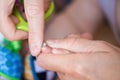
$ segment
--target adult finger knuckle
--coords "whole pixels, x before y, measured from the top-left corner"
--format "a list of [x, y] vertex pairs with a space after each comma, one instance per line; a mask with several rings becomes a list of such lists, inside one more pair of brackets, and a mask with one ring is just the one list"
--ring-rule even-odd
[[28, 15], [27, 16], [31, 18], [37, 17], [40, 13], [38, 7], [36, 6], [31, 6], [29, 7], [28, 8], [28, 12], [27, 13]]
[[36, 18], [41, 14], [45, 12], [39, 9], [41, 8], [37, 5], [39, 4], [33, 4], [35, 3], [31, 4], [30, 6], [27, 6], [27, 16], [30, 18], [34, 18], [34, 17]]

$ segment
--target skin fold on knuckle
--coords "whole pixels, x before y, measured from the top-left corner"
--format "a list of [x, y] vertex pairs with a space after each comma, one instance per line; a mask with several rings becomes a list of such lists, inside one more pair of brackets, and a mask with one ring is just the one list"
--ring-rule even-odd
[[36, 18], [40, 16], [40, 15], [44, 13], [44, 9], [41, 7], [39, 6], [43, 4], [39, 4], [39, 1], [32, 1], [30, 2], [26, 2], [29, 3], [25, 6], [26, 8], [26, 13], [28, 18], [34, 18], [35, 17]]
[[35, 18], [39, 17], [42, 13], [45, 13], [40, 11], [38, 6], [29, 6], [27, 10], [27, 17], [31, 18]]

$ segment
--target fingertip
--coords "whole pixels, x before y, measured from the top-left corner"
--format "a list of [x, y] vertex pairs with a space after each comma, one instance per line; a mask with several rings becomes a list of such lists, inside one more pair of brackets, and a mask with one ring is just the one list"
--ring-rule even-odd
[[29, 45], [31, 53], [33, 56], [38, 56], [39, 54], [40, 52], [41, 54], [41, 50], [43, 41], [43, 37], [41, 36], [42, 37], [37, 37], [39, 36], [33, 33], [31, 36], [30, 34], [28, 39], [29, 41]]
[[41, 47], [40, 49], [39, 45], [35, 45], [34, 42], [32, 46], [30, 46], [30, 51], [33, 57], [34, 55], [35, 57], [39, 55], [41, 52]]

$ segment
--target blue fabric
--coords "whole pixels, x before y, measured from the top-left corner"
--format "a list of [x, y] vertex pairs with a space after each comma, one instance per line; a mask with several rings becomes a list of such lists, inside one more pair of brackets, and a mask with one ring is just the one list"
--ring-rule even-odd
[[[35, 71], [35, 66], [34, 62], [35, 58], [31, 55], [29, 57], [30, 65], [33, 77], [34, 77], [34, 80], [43, 80], [40, 78], [39, 77]], [[56, 80], [57, 76], [56, 78], [56, 75], [54, 75], [52, 80]], [[44, 71], [47, 73], [49, 71]], [[42, 77], [44, 76], [39, 76]], [[43, 73], [42, 71], [41, 73]], [[46, 77], [47, 77], [47, 76], [46, 75]]]
[[6, 75], [11, 77], [21, 79], [23, 72], [23, 66], [22, 59], [18, 53], [14, 53], [12, 52], [8, 49], [4, 47], [1, 47], [0, 45], [0, 72], [1, 72]]
[[29, 57], [31, 70], [32, 72], [32, 74], [34, 78], [34, 80], [39, 80], [39, 79], [36, 74], [34, 64], [33, 60], [34, 62], [33, 56], [30, 55]]

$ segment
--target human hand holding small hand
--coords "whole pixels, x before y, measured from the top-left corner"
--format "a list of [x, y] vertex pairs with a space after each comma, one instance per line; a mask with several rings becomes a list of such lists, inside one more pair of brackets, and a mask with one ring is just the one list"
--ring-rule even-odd
[[41, 53], [37, 58], [38, 64], [42, 67], [49, 70], [56, 71], [61, 79], [62, 80], [119, 80], [120, 78], [119, 76], [120, 72], [120, 49], [106, 42], [102, 41], [96, 41], [88, 39], [86, 39], [78, 35], [73, 35], [64, 39], [58, 40], [53, 40], [47, 41], [48, 46], [52, 48], [51, 49], [50, 51]]

